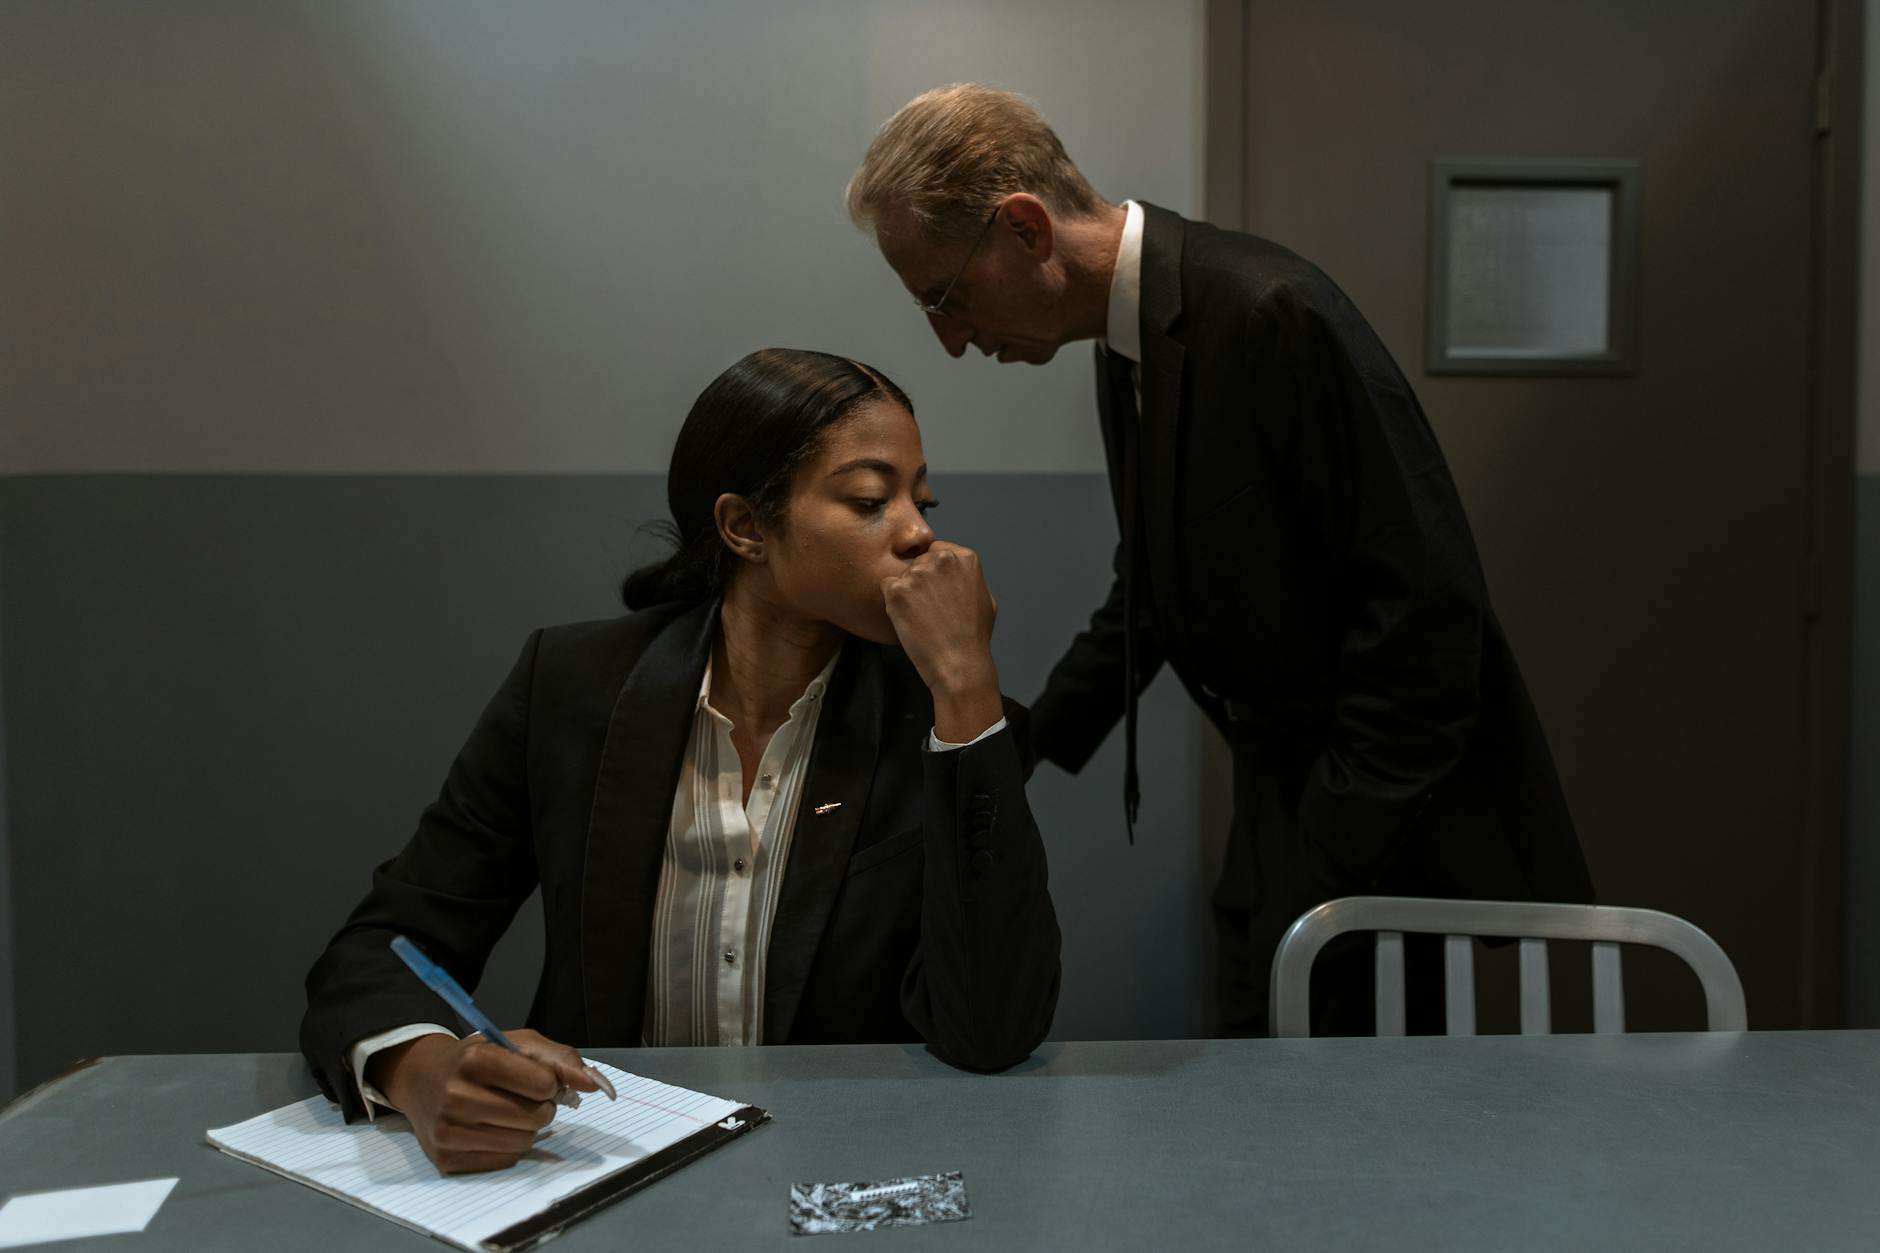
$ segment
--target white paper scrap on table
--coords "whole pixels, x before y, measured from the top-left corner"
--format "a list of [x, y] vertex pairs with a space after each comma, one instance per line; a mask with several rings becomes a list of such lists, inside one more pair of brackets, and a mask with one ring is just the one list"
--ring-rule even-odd
[[122, 1184], [60, 1190], [13, 1196], [0, 1207], [0, 1248], [11, 1248], [91, 1236], [143, 1232], [178, 1181], [173, 1177]]

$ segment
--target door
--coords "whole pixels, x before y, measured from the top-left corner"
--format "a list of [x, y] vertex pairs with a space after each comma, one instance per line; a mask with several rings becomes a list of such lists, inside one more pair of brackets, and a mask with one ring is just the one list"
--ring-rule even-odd
[[[1531, 0], [1499, 5], [1453, 0], [1346, 0], [1304, 5], [1250, 0], [1244, 11], [1244, 226], [1316, 261], [1355, 299], [1413, 383], [1441, 439], [1471, 518], [1492, 594], [1544, 721], [1603, 903], [1660, 908], [1693, 920], [1721, 943], [1742, 973], [1753, 1027], [1836, 1025], [1841, 917], [1822, 891], [1839, 880], [1839, 835], [1819, 811], [1823, 755], [1845, 747], [1821, 740], [1810, 675], [1821, 681], [1812, 574], [1819, 398], [1810, 374], [1818, 343], [1817, 14], [1792, 0]], [[1432, 376], [1423, 367], [1432, 162], [1438, 159], [1535, 158], [1636, 161], [1640, 185], [1635, 374], [1608, 377]], [[1627, 954], [1629, 1026], [1686, 1030], [1703, 1020], [1696, 983], [1674, 959]]]

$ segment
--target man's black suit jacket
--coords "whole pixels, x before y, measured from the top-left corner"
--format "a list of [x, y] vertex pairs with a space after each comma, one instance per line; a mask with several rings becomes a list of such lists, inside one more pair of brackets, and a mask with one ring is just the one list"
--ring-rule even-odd
[[[1120, 517], [1127, 440], [1135, 437], [1141, 500], [1139, 685], [1166, 660], [1242, 758], [1300, 765], [1286, 792], [1319, 896], [1409, 882], [1425, 893], [1492, 899], [1591, 900], [1593, 889], [1541, 727], [1490, 601], [1463, 508], [1435, 437], [1406, 380], [1351, 301], [1317, 268], [1280, 246], [1145, 205], [1141, 297], [1143, 415], [1135, 428], [1127, 381], [1098, 356], [1099, 404]], [[1116, 587], [1060, 662], [1032, 711], [1031, 745], [1040, 756], [1079, 770], [1124, 708], [1122, 546]]]
[[[300, 1043], [322, 1089], [353, 1118], [364, 1115], [346, 1057], [355, 1041], [406, 1023], [458, 1021], [389, 951], [389, 939], [402, 932], [473, 989], [495, 944], [538, 883], [543, 893], [546, 959], [527, 1024], [554, 1039], [580, 1047], [640, 1045], [652, 914], [675, 789], [717, 618], [715, 605], [659, 607], [617, 619], [537, 630], [474, 729], [407, 846], [374, 872], [371, 889], [310, 971]], [[1060, 937], [1046, 882], [1045, 852], [1025, 796], [1024, 710], [1008, 702], [1008, 729], [959, 751], [926, 752], [933, 706], [927, 689], [902, 652], [850, 638], [826, 690], [768, 950], [764, 1015], [765, 1043], [926, 1042], [945, 1060], [974, 1070], [998, 1070], [1022, 1060], [1047, 1034], [1060, 985]]]

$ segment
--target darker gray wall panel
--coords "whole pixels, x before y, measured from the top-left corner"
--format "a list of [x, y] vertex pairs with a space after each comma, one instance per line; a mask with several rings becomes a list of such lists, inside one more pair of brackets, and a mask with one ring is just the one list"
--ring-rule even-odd
[[[615, 612], [614, 585], [625, 566], [654, 550], [633, 528], [664, 513], [657, 477], [66, 477], [14, 478], [0, 495], [0, 571], [16, 918], [18, 1083], [33, 1084], [76, 1057], [103, 1053], [292, 1049], [305, 968], [365, 886], [371, 866], [398, 848], [530, 627]], [[1119, 748], [1111, 742], [1078, 780], [1045, 766], [1033, 788], [1067, 944], [1059, 1038], [1196, 1035], [1201, 1029], [1204, 882], [1192, 784], [1201, 731], [1181, 692], [1165, 676], [1144, 706], [1145, 812], [1134, 850], [1122, 835]], [[1027, 699], [1106, 586], [1115, 523], [1100, 476], [1009, 476], [943, 478], [940, 530], [983, 551], [1001, 607], [997, 652], [1006, 690]], [[540, 961], [539, 909], [531, 901], [494, 959], [483, 992], [501, 1021], [521, 1021]]]
[[[4, 663], [0, 660], [0, 1100], [10, 1096], [16, 1089], [16, 1074], [13, 977], [14, 963], [11, 859], [8, 820], [7, 782], [9, 770], [6, 746]], [[7, 511], [5, 503], [8, 484], [0, 479], [0, 554], [4, 554]], [[0, 556], [0, 605], [4, 604], [6, 589], [4, 558]], [[0, 659], [4, 658], [4, 609], [0, 607]]]
[[1880, 1027], [1880, 619], [1880, 476], [1862, 475], [1856, 481], [1855, 599], [1851, 752], [1851, 792], [1848, 859], [1848, 1027]]

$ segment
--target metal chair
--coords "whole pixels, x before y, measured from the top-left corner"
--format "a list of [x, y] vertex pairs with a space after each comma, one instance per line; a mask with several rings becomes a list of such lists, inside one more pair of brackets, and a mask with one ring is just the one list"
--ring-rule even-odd
[[1446, 1035], [1476, 1035], [1473, 937], [1503, 937], [1519, 939], [1521, 1035], [1551, 1034], [1547, 940], [1592, 941], [1595, 1033], [1622, 1033], [1625, 1028], [1619, 943], [1643, 944], [1671, 951], [1693, 969], [1703, 985], [1710, 1031], [1745, 1031], [1747, 1013], [1740, 979], [1726, 954], [1705, 932], [1685, 920], [1655, 910], [1582, 905], [1381, 897], [1345, 897], [1316, 906], [1294, 922], [1274, 953], [1270, 994], [1272, 1033], [1276, 1038], [1310, 1036], [1310, 974], [1319, 952], [1331, 939], [1350, 932], [1375, 931], [1377, 1036], [1405, 1035], [1403, 933], [1444, 934]]

